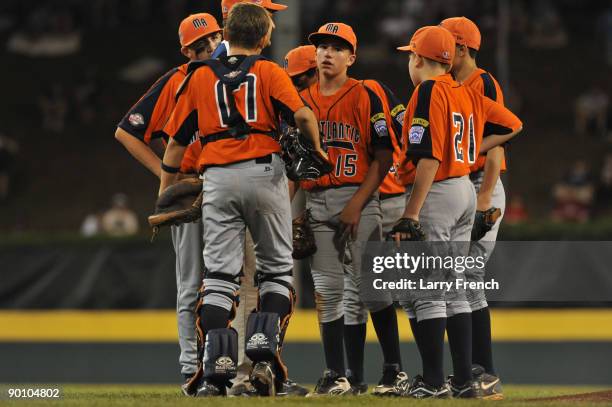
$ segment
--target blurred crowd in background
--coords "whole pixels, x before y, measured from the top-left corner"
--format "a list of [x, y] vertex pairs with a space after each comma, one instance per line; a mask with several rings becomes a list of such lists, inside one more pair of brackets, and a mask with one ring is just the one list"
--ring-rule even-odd
[[[206, 11], [220, 18], [219, 0], [91, 0], [43, 0], [37, 1], [3, 0], [0, 4], [0, 33], [4, 97], [0, 118], [0, 207], [5, 216], [0, 217], [0, 232], [80, 229], [83, 235], [137, 233], [154, 201], [156, 181], [142, 168], [136, 166], [112, 138], [115, 124], [152, 82], [165, 71], [183, 62], [179, 53], [176, 35], [178, 22], [191, 12]], [[494, 74], [500, 69], [498, 56], [500, 16], [503, 12], [509, 23], [508, 83], [502, 83], [507, 103], [525, 121], [525, 133], [509, 151], [507, 223], [522, 223], [536, 217], [558, 222], [583, 222], [612, 216], [612, 28], [612, 1], [550, 0], [344, 0], [279, 0], [291, 7], [300, 7], [300, 28], [304, 36], [326, 21], [342, 21], [354, 26], [359, 37], [358, 62], [353, 74], [358, 78], [383, 78], [406, 101], [412, 89], [406, 70], [406, 60], [394, 48], [405, 43], [418, 26], [433, 24], [448, 16], [465, 15], [477, 22], [483, 34], [483, 45], [477, 61]], [[44, 201], [47, 208], [63, 207], [68, 183], [64, 171], [74, 180], [88, 180], [76, 194], [78, 205], [58, 211], [58, 218], [44, 222], [34, 217], [33, 197], [50, 194], [60, 195]], [[105, 213], [114, 210], [122, 220], [104, 222]]]

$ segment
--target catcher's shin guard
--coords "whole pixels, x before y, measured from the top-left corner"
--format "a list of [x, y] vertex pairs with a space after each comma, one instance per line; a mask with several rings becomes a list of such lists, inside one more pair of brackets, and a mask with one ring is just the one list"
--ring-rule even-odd
[[[296, 294], [292, 285], [284, 281], [268, 275], [269, 276], [259, 276], [258, 281], [258, 286], [264, 281], [270, 281], [282, 285], [288, 289], [289, 298], [274, 293], [266, 294], [263, 298], [259, 296], [258, 311], [265, 313], [274, 313], [278, 316], [279, 324], [278, 345], [277, 350], [274, 356], [274, 368], [277, 382], [282, 382], [288, 379], [288, 370], [282, 359], [282, 349], [285, 335], [290, 319], [294, 312], [296, 301]], [[286, 275], [291, 275], [291, 272], [283, 274]]]
[[236, 377], [237, 373], [238, 357], [238, 336], [236, 331], [232, 328], [220, 328], [218, 329], [212, 329], [207, 333], [204, 348], [204, 354], [202, 363], [203, 367], [203, 378], [213, 383], [231, 387], [230, 380]]
[[269, 361], [273, 361], [277, 354], [279, 349], [280, 335], [280, 319], [278, 314], [273, 312], [252, 312], [248, 318], [245, 339], [245, 354], [254, 362]]
[[[211, 291], [210, 290], [206, 290], [203, 284], [199, 291], [199, 295], [195, 311], [196, 319], [196, 333], [197, 355], [197, 371], [185, 385], [185, 390], [190, 393], [196, 394], [195, 393], [200, 383], [204, 377], [204, 367], [203, 362], [205, 355], [205, 349], [207, 334], [204, 325], [203, 304], [204, 296]], [[237, 305], [239, 302], [239, 293], [235, 292], [231, 297], [233, 304], [232, 308], [229, 313], [225, 328], [229, 328], [232, 320], [235, 318]], [[237, 358], [233, 360], [237, 364]], [[224, 292], [224, 295], [231, 296]], [[236, 337], [236, 347], [238, 342]], [[236, 356], [237, 354], [237, 347], [236, 349]]]

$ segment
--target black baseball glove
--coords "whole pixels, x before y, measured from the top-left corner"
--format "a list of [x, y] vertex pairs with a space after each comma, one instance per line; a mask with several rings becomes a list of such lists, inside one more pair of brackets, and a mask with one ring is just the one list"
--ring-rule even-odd
[[148, 221], [153, 230], [153, 238], [156, 235], [160, 227], [172, 225], [179, 225], [185, 223], [195, 222], [201, 218], [202, 193], [202, 180], [195, 178], [187, 178], [181, 180], [165, 189], [158, 198], [156, 204], [155, 213], [148, 217]]
[[400, 218], [395, 224], [390, 232], [387, 236], [387, 240], [395, 240], [394, 237], [397, 232], [403, 235], [400, 240], [405, 241], [426, 241], [426, 235], [421, 226], [419, 222], [415, 220], [407, 218]]
[[474, 223], [471, 234], [471, 241], [478, 241], [482, 239], [485, 235], [485, 234], [491, 230], [495, 223], [501, 216], [501, 210], [498, 208], [492, 207], [485, 211], [476, 211]]
[[[279, 142], [282, 148], [282, 157], [285, 163], [288, 178], [293, 181], [308, 180], [316, 179], [331, 172], [333, 168], [332, 164], [318, 153], [315, 149], [311, 141], [296, 128], [288, 127], [280, 137]], [[322, 137], [320, 142], [322, 150], [327, 151], [326, 146]]]

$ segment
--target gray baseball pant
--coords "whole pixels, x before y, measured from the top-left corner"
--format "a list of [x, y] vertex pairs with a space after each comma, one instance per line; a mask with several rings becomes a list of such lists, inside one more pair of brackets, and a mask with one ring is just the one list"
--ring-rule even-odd
[[[476, 202], [476, 195], [474, 186], [467, 175], [462, 177], [452, 178], [433, 183], [419, 215], [419, 220], [427, 237], [427, 241], [450, 242], [469, 242], [475, 214]], [[471, 312], [467, 299], [448, 302], [441, 300], [424, 300], [404, 301], [400, 303], [408, 314], [409, 318], [415, 318], [419, 321], [429, 319], [450, 317], [457, 314]], [[450, 253], [454, 256], [468, 256], [468, 245], [460, 245], [465, 248], [465, 253]], [[411, 194], [412, 187], [411, 185], [407, 187], [407, 197]]]
[[[315, 294], [319, 323], [335, 321], [344, 315], [344, 287], [345, 259], [346, 249], [350, 251], [352, 267], [347, 269], [352, 274], [358, 294], [360, 283], [361, 257], [367, 241], [381, 241], [381, 215], [380, 204], [376, 196], [372, 197], [363, 209], [358, 229], [357, 237], [354, 241], [350, 239], [344, 241], [340, 240], [340, 225], [339, 216], [347, 203], [357, 190], [357, 185], [311, 191], [307, 191], [307, 208], [311, 210], [312, 220], [312, 227], [318, 251], [311, 257], [311, 271], [315, 288]], [[392, 302], [389, 294], [389, 299], [382, 299], [378, 302], [365, 304], [369, 311], [376, 312], [388, 306]]]
[[[344, 306], [345, 312], [344, 319], [345, 325], [354, 325], [366, 323], [368, 319], [368, 311], [360, 298], [359, 291], [353, 277], [352, 265], [350, 261], [350, 254], [349, 252], [344, 265]], [[406, 200], [406, 194], [401, 195], [381, 200], [380, 201], [382, 216], [382, 239], [384, 240], [398, 219], [402, 217], [405, 208]]]
[[250, 160], [218, 167], [211, 167], [206, 170], [203, 186], [204, 195], [202, 208], [204, 228], [204, 261], [206, 268], [204, 287], [212, 292], [204, 296], [203, 304], [208, 304], [231, 310], [234, 304], [234, 297], [240, 286], [238, 281], [243, 265], [246, 230], [247, 226], [253, 239], [256, 262], [255, 269], [261, 274], [274, 277], [261, 283], [259, 287], [259, 298], [269, 293], [276, 293], [291, 299], [290, 291], [284, 284], [292, 284], [292, 276], [286, 274], [291, 272], [293, 266], [291, 210], [288, 193], [288, 185], [283, 162], [278, 155], [273, 154], [270, 164], [257, 160]]
[[176, 274], [177, 296], [176, 306], [180, 352], [179, 360], [182, 375], [193, 375], [197, 370], [197, 345], [195, 324], [196, 320], [195, 310], [203, 273], [203, 258], [197, 254], [202, 252], [202, 222], [171, 226], [171, 235], [176, 258], [175, 268]]
[[[498, 177], [492, 196], [491, 202], [492, 206], [501, 209], [502, 215], [496, 222], [492, 229], [479, 241], [471, 243], [470, 250], [470, 256], [475, 257], [484, 256], [487, 262], [492, 255], [502, 219], [505, 212], [506, 200], [505, 190], [502, 181]], [[466, 294], [472, 311], [476, 311], [488, 306], [484, 290], [477, 290], [467, 289]], [[475, 269], [466, 274], [468, 281], [480, 282], [484, 281], [485, 269]], [[484, 171], [479, 171], [469, 175], [477, 193], [480, 191], [484, 175]]]

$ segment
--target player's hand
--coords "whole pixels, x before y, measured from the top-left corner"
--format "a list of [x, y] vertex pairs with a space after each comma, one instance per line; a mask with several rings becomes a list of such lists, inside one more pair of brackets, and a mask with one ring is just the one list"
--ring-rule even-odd
[[321, 148], [320, 148], [315, 151], [319, 154], [319, 155], [327, 161], [329, 162], [329, 156], [326, 151], [325, 151]]
[[479, 211], [486, 211], [490, 208], [492, 207], [491, 201], [491, 197], [487, 197], [480, 195], [478, 195], [477, 200], [477, 206], [476, 210]]
[[340, 236], [343, 241], [349, 238], [356, 239], [360, 220], [361, 216], [361, 207], [350, 202], [345, 206], [339, 218], [341, 224], [340, 227]]
[[422, 241], [426, 240], [426, 236], [418, 220], [411, 218], [402, 217], [396, 222], [391, 231], [387, 236], [387, 240], [394, 240], [398, 245], [400, 241]]

